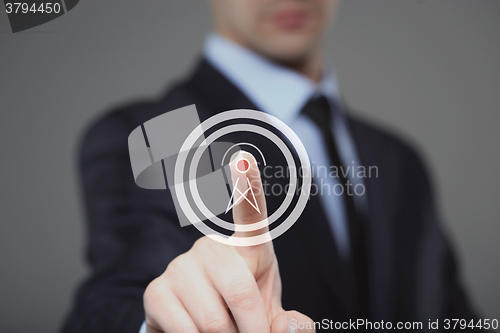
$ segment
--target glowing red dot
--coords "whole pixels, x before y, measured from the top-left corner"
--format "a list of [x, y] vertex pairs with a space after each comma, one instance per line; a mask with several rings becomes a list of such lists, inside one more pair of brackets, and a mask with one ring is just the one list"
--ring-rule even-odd
[[241, 159], [237, 162], [236, 167], [240, 172], [247, 172], [249, 168], [249, 162], [245, 159]]

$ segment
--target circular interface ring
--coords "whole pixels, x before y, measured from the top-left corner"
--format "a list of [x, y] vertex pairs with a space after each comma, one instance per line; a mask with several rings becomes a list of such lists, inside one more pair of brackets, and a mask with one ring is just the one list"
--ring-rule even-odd
[[[307, 152], [299, 138], [284, 122], [273, 116], [256, 110], [240, 109], [223, 112], [215, 115], [206, 120], [195, 128], [185, 140], [180, 150], [174, 169], [174, 188], [180, 206], [183, 212], [189, 220], [194, 226], [208, 237], [224, 244], [236, 246], [249, 246], [258, 245], [269, 241], [281, 235], [291, 227], [296, 221], [305, 208], [309, 198], [311, 187], [311, 168]], [[298, 154], [301, 165], [303, 181], [299, 198], [293, 210], [279, 226], [264, 234], [248, 237], [239, 237], [233, 236], [229, 237], [210, 228], [203, 223], [199, 223], [199, 218], [190, 205], [186, 195], [183, 180], [183, 173], [187, 158], [187, 154], [182, 154], [182, 152], [191, 150], [197, 140], [205, 131], [218, 124], [232, 119], [248, 119], [261, 121], [276, 128], [288, 138]]]

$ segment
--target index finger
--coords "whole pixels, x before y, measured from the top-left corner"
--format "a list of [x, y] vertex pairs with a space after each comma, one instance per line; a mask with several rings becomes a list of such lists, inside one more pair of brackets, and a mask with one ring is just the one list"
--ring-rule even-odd
[[265, 194], [263, 190], [262, 182], [257, 162], [251, 153], [244, 151], [239, 151], [232, 156], [230, 166], [233, 185], [232, 199], [230, 203], [233, 213], [233, 217], [236, 231], [235, 236], [244, 237], [249, 237], [263, 234], [269, 232], [267, 217], [267, 210]]

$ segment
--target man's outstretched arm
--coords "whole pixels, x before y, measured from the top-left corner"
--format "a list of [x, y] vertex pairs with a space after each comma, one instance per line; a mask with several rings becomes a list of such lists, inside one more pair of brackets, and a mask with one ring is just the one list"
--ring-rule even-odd
[[134, 122], [129, 122], [124, 113], [139, 113], [146, 109], [148, 105], [135, 105], [106, 116], [90, 128], [82, 142], [79, 159], [79, 169], [87, 222], [86, 259], [90, 267], [90, 275], [78, 290], [73, 307], [63, 327], [63, 332], [92, 332], [97, 333], [126, 332], [137, 333], [144, 319], [143, 294], [148, 284], [165, 270], [169, 262], [182, 253], [188, 250], [199, 236], [199, 232], [191, 227], [180, 228], [169, 191], [141, 189], [135, 184], [131, 168], [127, 142], [128, 135], [138, 125]]

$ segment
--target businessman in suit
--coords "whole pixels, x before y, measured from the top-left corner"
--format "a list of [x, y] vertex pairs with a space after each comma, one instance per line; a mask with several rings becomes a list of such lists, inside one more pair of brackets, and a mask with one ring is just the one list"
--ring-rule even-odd
[[[105, 115], [88, 130], [81, 147], [80, 166], [89, 227], [87, 258], [92, 268], [92, 275], [79, 289], [73, 309], [65, 323], [64, 332], [263, 332], [304, 332], [332, 328], [313, 324], [324, 321], [343, 324], [352, 321], [404, 323], [422, 322], [425, 330], [430, 320], [454, 318], [470, 320], [476, 318], [463, 290], [450, 243], [442, 232], [430, 179], [420, 158], [413, 148], [401, 139], [352, 115], [346, 108], [340, 96], [334, 70], [322, 56], [322, 34], [334, 15], [337, 3], [332, 0], [210, 0], [215, 32], [207, 37], [202, 57], [191, 74], [159, 99], [125, 106]], [[331, 185], [361, 182], [366, 190], [362, 195], [330, 194], [311, 196], [308, 205], [293, 227], [275, 241], [251, 247], [231, 247], [208, 239], [192, 226], [180, 228], [170, 191], [141, 190], [134, 182], [127, 145], [128, 135], [138, 126], [160, 114], [192, 104], [196, 105], [201, 121], [223, 111], [242, 108], [259, 110], [275, 116], [290, 126], [304, 143], [312, 162], [328, 167], [352, 165], [377, 166], [377, 176], [355, 180], [347, 176], [314, 175], [313, 183]], [[265, 208], [257, 215], [245, 202], [233, 208], [234, 222], [238, 224], [252, 223], [266, 217]], [[256, 199], [264, 207], [276, 206], [276, 199], [262, 194]], [[261, 179], [254, 160], [249, 156], [253, 168], [249, 172]], [[361, 325], [360, 330], [370, 331], [373, 327]]]

